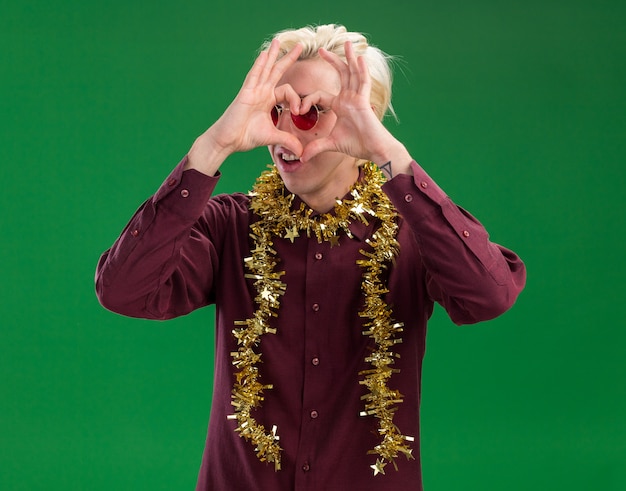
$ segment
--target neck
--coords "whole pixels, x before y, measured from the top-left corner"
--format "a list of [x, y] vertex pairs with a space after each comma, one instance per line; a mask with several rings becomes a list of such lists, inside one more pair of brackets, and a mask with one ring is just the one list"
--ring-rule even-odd
[[317, 192], [298, 194], [298, 197], [310, 208], [315, 212], [322, 214], [329, 212], [334, 209], [337, 199], [342, 199], [350, 190], [356, 181], [359, 179], [360, 167], [356, 166], [348, 168], [343, 176], [333, 176], [332, 178], [335, 184]]

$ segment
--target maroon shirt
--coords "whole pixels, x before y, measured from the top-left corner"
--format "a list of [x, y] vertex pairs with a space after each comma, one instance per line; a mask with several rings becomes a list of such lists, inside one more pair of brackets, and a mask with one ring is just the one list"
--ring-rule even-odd
[[346, 490], [373, 491], [422, 490], [419, 448], [419, 418], [421, 366], [425, 347], [426, 325], [435, 301], [442, 305], [456, 324], [467, 324], [490, 319], [508, 310], [525, 284], [525, 267], [514, 253], [489, 241], [487, 233], [479, 222], [452, 202], [416, 162], [412, 163], [414, 177], [400, 174], [382, 187], [398, 210], [400, 253], [388, 276], [388, 300], [396, 320], [404, 323], [403, 342], [397, 346], [399, 373], [392, 376], [389, 386], [405, 395], [393, 420], [403, 434], [415, 437], [412, 461], [401, 455], [397, 458], [398, 471], [388, 464], [383, 475], [374, 476], [371, 467], [377, 457], [366, 453], [379, 442], [375, 417], [362, 417], [364, 387], [358, 383], [371, 340], [362, 334], [363, 320], [357, 314], [364, 302], [360, 287], [362, 270], [355, 262], [378, 223], [352, 223], [353, 238], [341, 235], [338, 248], [302, 235], [293, 242], [278, 238], [274, 243], [287, 286], [275, 324], [278, 334], [262, 336], [261, 382], [273, 384], [255, 418], [268, 429], [277, 424], [282, 449], [282, 471], [258, 460], [251, 444], [235, 433], [236, 422], [226, 418], [233, 413], [231, 394], [234, 379], [230, 353], [237, 349], [232, 333], [234, 322], [253, 316], [255, 289], [245, 277], [244, 258], [250, 255], [249, 225], [254, 216], [248, 208], [249, 196], [242, 194], [210, 196], [218, 180], [193, 170], [183, 172], [184, 158], [153, 197], [140, 208], [110, 250], [103, 254], [96, 273], [97, 293], [103, 306], [120, 314], [151, 319], [169, 319], [210, 304], [216, 304], [214, 391], [206, 445], [197, 485], [197, 490], [236, 491]]

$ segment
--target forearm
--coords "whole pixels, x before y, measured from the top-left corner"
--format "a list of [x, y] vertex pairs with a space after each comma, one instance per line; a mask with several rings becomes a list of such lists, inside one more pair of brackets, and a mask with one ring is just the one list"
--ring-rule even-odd
[[[194, 265], [201, 259], [208, 265], [209, 261], [204, 259], [210, 250], [208, 246], [190, 237], [191, 230], [204, 208], [214, 186], [215, 180], [194, 172], [183, 172], [188, 159], [184, 159], [166, 180], [154, 196], [144, 203], [135, 214], [111, 248], [101, 256], [96, 273], [96, 292], [102, 305], [115, 312], [129, 316], [162, 319], [184, 314], [205, 303], [205, 297], [209, 287], [200, 283], [191, 285], [185, 278], [194, 278]], [[211, 274], [206, 274], [207, 282]], [[181, 254], [183, 247], [186, 252]]]
[[424, 264], [428, 273], [427, 284], [430, 296], [445, 307], [453, 321], [459, 324], [467, 324], [489, 319], [501, 314], [511, 306], [524, 286], [526, 274], [522, 261], [512, 252], [490, 241], [488, 233], [479, 221], [464, 210], [455, 205], [419, 165], [412, 162], [413, 177], [400, 176], [385, 185], [385, 190], [417, 239]]

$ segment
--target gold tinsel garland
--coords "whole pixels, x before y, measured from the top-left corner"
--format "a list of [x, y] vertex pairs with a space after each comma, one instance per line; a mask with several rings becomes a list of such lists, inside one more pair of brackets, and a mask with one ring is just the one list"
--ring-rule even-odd
[[284, 272], [275, 270], [277, 263], [276, 252], [273, 248], [273, 237], [281, 237], [294, 241], [303, 231], [308, 237], [315, 236], [319, 242], [328, 241], [333, 246], [338, 245], [340, 231], [352, 238], [349, 226], [355, 219], [367, 224], [367, 215], [380, 219], [381, 225], [367, 242], [372, 247], [371, 251], [360, 250], [364, 258], [356, 261], [363, 270], [362, 283], [365, 305], [359, 315], [367, 320], [363, 334], [374, 340], [375, 348], [365, 360], [372, 367], [359, 373], [363, 378], [358, 382], [369, 390], [362, 398], [366, 407], [359, 415], [378, 417], [378, 430], [382, 441], [367, 453], [379, 455], [371, 467], [375, 475], [385, 473], [384, 468], [391, 461], [396, 468], [395, 458], [402, 452], [408, 459], [413, 458], [412, 451], [407, 442], [413, 442], [412, 437], [402, 435], [393, 422], [393, 416], [403, 399], [402, 393], [388, 387], [389, 378], [400, 370], [391, 367], [399, 356], [392, 348], [402, 340], [397, 336], [403, 331], [403, 324], [394, 322], [391, 309], [383, 299], [389, 291], [381, 277], [398, 252], [397, 231], [397, 214], [392, 204], [381, 188], [384, 178], [374, 163], [365, 163], [363, 179], [354, 185], [350, 192], [353, 199], [337, 200], [334, 212], [311, 217], [313, 211], [303, 203], [296, 211], [291, 209], [294, 196], [286, 191], [276, 168], [264, 172], [258, 179], [251, 193], [250, 208], [261, 218], [249, 226], [254, 247], [245, 262], [250, 273], [245, 276], [254, 280], [257, 309], [252, 317], [243, 321], [236, 321], [233, 332], [238, 344], [238, 351], [231, 353], [236, 370], [232, 398], [235, 413], [227, 417], [237, 421], [237, 433], [253, 444], [260, 460], [274, 463], [276, 471], [280, 469], [280, 446], [276, 425], [269, 432], [250, 414], [263, 403], [263, 391], [273, 386], [261, 384], [258, 365], [263, 354], [255, 351], [265, 333], [275, 334], [277, 330], [270, 326], [270, 319], [278, 315], [280, 300], [286, 289], [286, 284], [280, 279]]

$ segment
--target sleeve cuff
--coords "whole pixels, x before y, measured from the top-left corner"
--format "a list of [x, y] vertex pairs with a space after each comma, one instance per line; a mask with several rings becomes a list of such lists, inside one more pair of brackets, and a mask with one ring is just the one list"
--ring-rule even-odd
[[424, 170], [417, 162], [413, 161], [410, 165], [414, 175], [402, 174], [396, 176], [391, 180], [384, 184], [384, 190], [400, 213], [407, 212], [414, 216], [416, 215], [416, 210], [419, 210], [417, 214], [423, 217], [429, 216], [438, 209], [442, 207], [448, 200], [447, 195]]
[[182, 217], [190, 217], [197, 218], [202, 212], [213, 192], [219, 180], [220, 175], [219, 173], [215, 176], [209, 176], [194, 169], [184, 170], [187, 161], [186, 155], [162, 184], [153, 198], [153, 205], [163, 207], [176, 214]]

